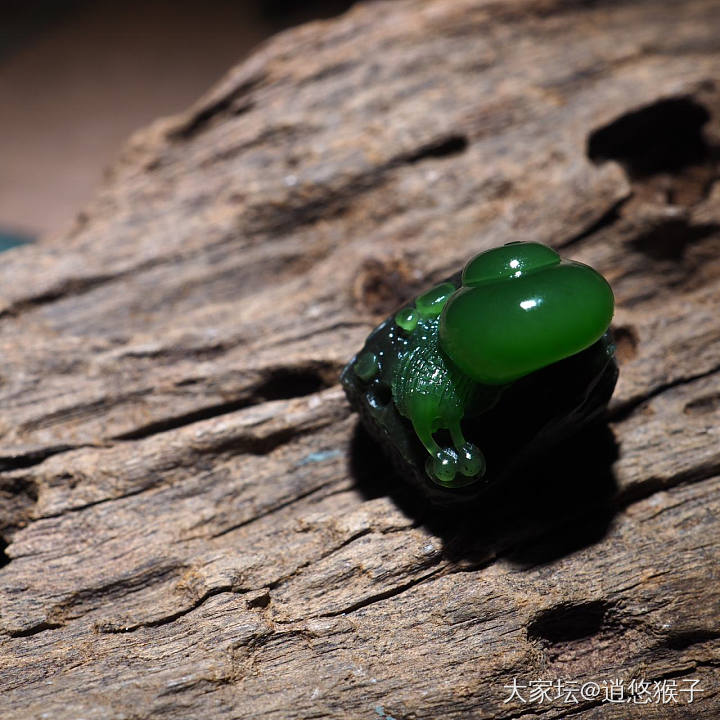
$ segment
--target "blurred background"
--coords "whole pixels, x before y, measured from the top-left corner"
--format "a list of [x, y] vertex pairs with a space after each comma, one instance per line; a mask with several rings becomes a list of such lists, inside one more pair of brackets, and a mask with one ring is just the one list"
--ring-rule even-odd
[[130, 133], [155, 119], [184, 109], [208, 89], [232, 65], [248, 55], [259, 42], [292, 25], [341, 14], [353, 4], [352, 0], [207, 0], [203, 2], [177, 0], [0, 0], [0, 250], [45, 234], [62, 232], [92, 195], [104, 172]]

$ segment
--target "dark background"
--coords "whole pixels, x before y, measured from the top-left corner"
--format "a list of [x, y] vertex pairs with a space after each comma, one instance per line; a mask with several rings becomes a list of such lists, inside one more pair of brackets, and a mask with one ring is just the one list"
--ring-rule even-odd
[[185, 109], [228, 69], [269, 36], [297, 23], [334, 16], [350, 8], [352, 0], [310, 0], [302, 3], [285, 0], [207, 0], [203, 2], [180, 0], [80, 0], [32, 1], [0, 0], [0, 250], [16, 241], [65, 230], [76, 212], [89, 200], [102, 177], [103, 168], [110, 164], [129, 134], [156, 118]]

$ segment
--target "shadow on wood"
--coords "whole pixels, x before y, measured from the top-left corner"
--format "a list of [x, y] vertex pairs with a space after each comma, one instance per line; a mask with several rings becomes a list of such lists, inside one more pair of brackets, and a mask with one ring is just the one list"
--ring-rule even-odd
[[387, 495], [412, 519], [443, 539], [447, 556], [454, 561], [465, 560], [475, 564], [500, 555], [521, 566], [548, 562], [600, 541], [606, 532], [617, 509], [613, 502], [618, 487], [611, 468], [618, 457], [618, 447], [608, 425], [596, 424], [544, 454], [536, 456], [531, 464], [523, 466], [507, 481], [489, 490], [476, 501], [453, 508], [439, 507], [430, 503], [402, 479], [362, 426], [358, 424], [355, 429], [351, 449], [351, 473], [364, 497], [369, 499]]

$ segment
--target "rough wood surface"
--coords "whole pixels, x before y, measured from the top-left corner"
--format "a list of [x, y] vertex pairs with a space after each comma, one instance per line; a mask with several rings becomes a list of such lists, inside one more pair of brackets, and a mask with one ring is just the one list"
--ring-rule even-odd
[[[720, 318], [720, 3], [709, 0], [641, 2], [404, 0], [357, 7], [337, 20], [309, 25], [279, 36], [227, 76], [187, 113], [155, 124], [132, 139], [92, 205], [69, 234], [0, 257], [0, 510], [7, 563], [0, 571], [0, 716], [25, 719], [290, 718], [717, 718], [720, 713]], [[541, 465], [520, 491], [498, 494], [470, 516], [435, 516], [404, 491], [360, 431], [337, 383], [339, 370], [380, 316], [481, 249], [517, 239], [544, 241], [600, 269], [614, 285], [621, 375], [607, 430]], [[504, 702], [513, 677], [523, 684], [535, 679], [700, 681], [694, 703], [612, 704], [585, 698], [577, 704]]]

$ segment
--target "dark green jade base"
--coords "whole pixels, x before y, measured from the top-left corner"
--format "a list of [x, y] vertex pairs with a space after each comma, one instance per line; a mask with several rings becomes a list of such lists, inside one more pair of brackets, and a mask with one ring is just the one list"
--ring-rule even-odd
[[342, 373], [341, 380], [350, 402], [371, 435], [380, 443], [405, 480], [418, 486], [432, 500], [446, 505], [476, 497], [558, 443], [603, 417], [618, 376], [612, 339], [607, 329], [612, 315], [612, 294], [603, 277], [587, 266], [562, 260], [552, 249], [533, 243], [514, 243], [474, 257], [464, 270], [415, 299], [376, 328]]

